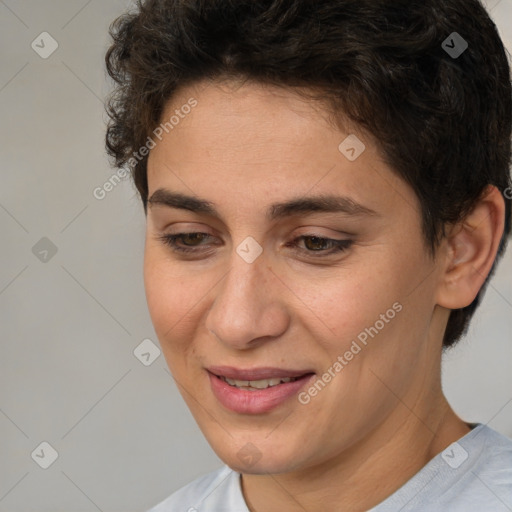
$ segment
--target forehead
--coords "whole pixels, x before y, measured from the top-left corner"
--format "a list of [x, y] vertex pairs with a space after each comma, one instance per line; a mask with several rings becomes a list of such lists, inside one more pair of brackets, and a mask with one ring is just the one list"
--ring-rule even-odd
[[[167, 189], [189, 195], [196, 195], [217, 202], [238, 201], [248, 205], [254, 201], [261, 209], [261, 200], [273, 198], [279, 204], [285, 195], [289, 199], [318, 194], [325, 196], [334, 192], [362, 204], [387, 203], [395, 208], [405, 201], [405, 207], [410, 208], [415, 202], [410, 189], [384, 162], [372, 138], [353, 124], [342, 130], [329, 122], [330, 112], [322, 109], [318, 103], [299, 96], [292, 90], [251, 83], [240, 85], [236, 84], [200, 83], [180, 90], [167, 104], [162, 116], [161, 140], [155, 140], [156, 145], [150, 152], [148, 163], [149, 196], [159, 189]], [[165, 125], [172, 116], [174, 123]], [[347, 144], [353, 151], [346, 154]], [[192, 109], [182, 106], [196, 104]]]
[[[203, 81], [179, 90], [166, 104], [161, 120], [164, 138], [173, 139], [175, 143], [195, 143], [194, 154], [219, 158], [223, 153], [238, 154], [237, 164], [264, 165], [272, 158], [279, 156], [283, 159], [299, 160], [315, 146], [317, 150], [316, 160], [322, 157], [323, 152], [319, 152], [320, 147], [332, 145], [336, 148], [342, 135], [331, 123], [332, 113], [325, 104], [300, 96], [296, 89], [272, 86], [252, 82], [240, 83]], [[373, 144], [370, 136], [365, 135], [366, 143]], [[195, 103], [194, 108], [187, 108], [191, 102]], [[168, 126], [171, 118], [173, 126]], [[182, 151], [189, 148], [185, 146]]]

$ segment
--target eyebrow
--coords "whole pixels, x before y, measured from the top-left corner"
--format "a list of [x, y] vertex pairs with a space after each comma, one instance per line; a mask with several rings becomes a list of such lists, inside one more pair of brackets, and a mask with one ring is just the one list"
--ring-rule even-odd
[[[269, 206], [266, 213], [266, 218], [270, 221], [277, 220], [302, 214], [318, 213], [343, 213], [352, 216], [380, 216], [377, 212], [345, 196], [327, 195], [318, 195], [293, 198], [285, 202], [276, 203]], [[151, 196], [147, 202], [150, 207], [154, 205], [161, 205], [172, 208], [187, 210], [192, 212], [221, 218], [213, 202], [161, 188], [158, 188]]]

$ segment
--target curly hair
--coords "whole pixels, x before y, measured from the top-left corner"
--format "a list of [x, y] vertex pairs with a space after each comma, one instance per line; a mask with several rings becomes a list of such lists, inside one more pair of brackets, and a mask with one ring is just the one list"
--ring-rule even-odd
[[[466, 307], [451, 311], [442, 344], [448, 348], [466, 333], [470, 320], [505, 249], [511, 229], [511, 184], [510, 173], [512, 112], [510, 70], [506, 52], [494, 23], [479, 0], [139, 0], [134, 11], [118, 17], [109, 28], [112, 43], [105, 56], [107, 71], [116, 84], [106, 104], [109, 121], [106, 134], [106, 149], [118, 168], [128, 166], [147, 215], [147, 155], [133, 159], [160, 121], [165, 106], [177, 89], [202, 80], [241, 79], [298, 90], [314, 99], [321, 99], [334, 118], [349, 118], [373, 136], [381, 152], [394, 171], [413, 188], [420, 202], [425, 244], [433, 257], [447, 225], [462, 221], [491, 184], [504, 194], [506, 205], [505, 231], [491, 272], [474, 301]], [[469, 45], [460, 56], [445, 51], [444, 42], [454, 46], [454, 31]]]

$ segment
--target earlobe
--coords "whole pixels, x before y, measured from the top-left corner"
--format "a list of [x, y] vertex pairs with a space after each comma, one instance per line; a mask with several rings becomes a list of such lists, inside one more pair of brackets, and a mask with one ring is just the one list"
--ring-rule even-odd
[[505, 202], [499, 190], [493, 186], [489, 186], [486, 192], [468, 216], [461, 223], [454, 227], [445, 239], [446, 247], [446, 265], [438, 291], [438, 305], [451, 309], [458, 309], [468, 306], [475, 298], [486, 279], [493, 265], [504, 229], [505, 209]]

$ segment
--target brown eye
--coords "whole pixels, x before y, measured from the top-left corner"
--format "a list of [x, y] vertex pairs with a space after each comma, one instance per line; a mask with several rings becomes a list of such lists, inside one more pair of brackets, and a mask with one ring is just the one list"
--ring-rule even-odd
[[[311, 235], [304, 235], [299, 237], [298, 237], [289, 244], [288, 245], [301, 252], [305, 252], [315, 257], [320, 257], [342, 252], [352, 246], [353, 240], [347, 239], [341, 240], [333, 239]], [[303, 240], [305, 249], [300, 248], [297, 241]]]
[[[199, 252], [194, 248], [202, 246], [201, 242], [206, 239], [211, 238], [211, 236], [205, 233], [197, 232], [191, 233], [165, 234], [158, 236], [157, 239], [170, 246], [173, 251], [185, 253], [195, 253]], [[181, 241], [183, 245], [177, 242]]]
[[[208, 236], [204, 233], [183, 233], [185, 234], [178, 235], [186, 246], [190, 245], [195, 246], [193, 241], [197, 242], [197, 241], [201, 242], [204, 238]], [[191, 241], [192, 243], [193, 244], [188, 244], [187, 240]]]
[[326, 250], [326, 246], [329, 246], [329, 240], [324, 238], [306, 236], [305, 238], [304, 236], [304, 244], [307, 249], [308, 250], [315, 251]]

